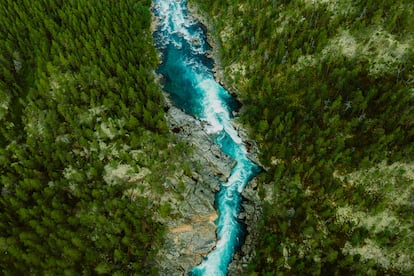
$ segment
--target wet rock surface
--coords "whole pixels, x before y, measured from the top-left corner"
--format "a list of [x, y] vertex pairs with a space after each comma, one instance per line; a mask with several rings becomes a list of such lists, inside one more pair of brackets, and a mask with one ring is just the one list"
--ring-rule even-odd
[[[160, 217], [156, 219], [168, 227], [163, 247], [159, 252], [158, 263], [160, 275], [186, 275], [193, 267], [201, 262], [202, 258], [214, 248], [216, 241], [216, 226], [214, 222], [218, 216], [214, 207], [214, 193], [219, 190], [219, 183], [227, 180], [235, 161], [223, 153], [212, 141], [210, 137], [203, 128], [202, 123], [171, 104], [166, 96], [168, 104], [167, 120], [172, 131], [177, 138], [185, 143], [195, 151], [188, 157], [191, 168], [191, 176], [177, 174], [175, 177], [169, 177], [166, 181], [165, 185], [177, 190], [179, 196], [169, 196], [168, 201], [172, 209], [170, 216], [164, 218]], [[185, 187], [180, 190], [179, 185]]]
[[[188, 144], [194, 151], [188, 158], [191, 168], [191, 175], [188, 176], [178, 172], [176, 176], [167, 178], [165, 185], [177, 191], [177, 195], [168, 195], [166, 200], [172, 206], [171, 215], [165, 218], [160, 217], [156, 219], [167, 227], [164, 244], [158, 255], [159, 275], [186, 275], [193, 267], [201, 262], [203, 257], [207, 255], [214, 247], [216, 243], [216, 227], [215, 222], [217, 215], [214, 205], [214, 195], [219, 189], [220, 183], [226, 181], [235, 163], [231, 158], [222, 152], [205, 131], [202, 123], [173, 105], [166, 94], [168, 108], [167, 119], [171, 130], [178, 139]], [[243, 194], [244, 200], [242, 204], [243, 210], [239, 217], [246, 222], [248, 234], [245, 243], [242, 248], [235, 256], [229, 268], [229, 275], [241, 275], [246, 271], [247, 265], [254, 255], [254, 242], [257, 238], [256, 227], [261, 213], [260, 208], [260, 202], [255, 189], [256, 184], [254, 180], [245, 188]], [[180, 190], [179, 185], [185, 187]]]
[[[226, 182], [236, 162], [221, 151], [220, 147], [215, 144], [205, 130], [205, 122], [200, 121], [173, 105], [167, 94], [165, 94], [167, 119], [171, 131], [179, 140], [185, 142], [194, 152], [186, 159], [190, 164], [191, 173], [186, 175], [179, 174], [166, 180], [166, 186], [173, 187], [177, 190], [178, 198], [170, 194], [168, 201], [172, 208], [171, 215], [163, 218], [159, 216], [158, 220], [167, 227], [163, 249], [159, 251], [158, 259], [159, 275], [187, 275], [192, 268], [201, 262], [203, 258], [213, 249], [216, 243], [216, 227], [215, 222], [217, 215], [214, 206], [214, 195], [219, 189], [220, 182]], [[229, 275], [242, 275], [246, 270], [247, 264], [254, 255], [254, 242], [256, 238], [256, 226], [259, 219], [260, 209], [259, 202], [255, 190], [249, 188], [242, 194], [245, 199], [242, 205], [244, 210], [238, 217], [246, 222], [248, 234], [245, 243], [240, 252], [236, 254], [229, 268]], [[221, 85], [225, 86], [224, 78], [217, 50], [219, 47], [208, 33], [208, 43], [214, 47], [210, 54], [215, 59], [214, 77]], [[253, 141], [247, 143], [250, 159], [258, 163], [256, 156], [257, 148]], [[244, 141], [249, 141], [247, 135], [239, 125], [235, 126]], [[234, 94], [234, 89], [226, 87], [228, 91]], [[199, 14], [195, 12], [195, 17], [199, 18]], [[179, 189], [180, 184], [185, 189]], [[161, 75], [157, 79], [161, 82]]]
[[233, 276], [246, 275], [247, 273], [248, 264], [251, 262], [255, 255], [256, 242], [259, 238], [257, 228], [262, 215], [262, 211], [261, 202], [256, 191], [257, 184], [256, 180], [252, 180], [245, 188], [242, 194], [244, 199], [242, 203], [243, 210], [238, 217], [245, 222], [247, 226], [247, 234], [245, 242], [240, 251], [236, 253], [233, 260], [230, 264], [228, 274], [229, 276]]
[[[209, 170], [203, 170], [204, 166], [200, 168], [200, 173], [205, 176], [219, 176], [220, 181], [225, 182], [230, 175], [231, 171], [236, 162], [227, 155], [223, 153], [219, 147], [215, 144], [205, 130], [202, 122], [187, 114], [175, 106], [171, 105], [167, 113], [169, 118], [168, 120], [170, 127], [180, 139], [187, 142], [190, 148], [191, 147], [195, 149], [194, 155], [195, 157], [193, 161], [200, 162], [207, 166]], [[218, 185], [214, 184], [211, 189], [218, 190]]]

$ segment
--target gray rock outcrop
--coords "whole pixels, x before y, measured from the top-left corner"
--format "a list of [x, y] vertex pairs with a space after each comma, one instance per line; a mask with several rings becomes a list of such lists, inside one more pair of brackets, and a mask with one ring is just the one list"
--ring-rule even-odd
[[[160, 217], [156, 219], [168, 227], [163, 248], [159, 251], [158, 263], [160, 275], [186, 275], [193, 267], [201, 262], [202, 258], [212, 250], [216, 242], [216, 226], [214, 222], [218, 216], [214, 207], [214, 193], [219, 190], [219, 183], [227, 180], [235, 163], [230, 157], [224, 154], [205, 131], [201, 122], [172, 105], [167, 98], [168, 105], [167, 120], [171, 129], [180, 141], [185, 143], [195, 151], [187, 157], [191, 167], [191, 176], [183, 175], [182, 171], [173, 177], [169, 177], [166, 182], [166, 186], [177, 190], [178, 199], [170, 194], [166, 200], [172, 208], [171, 215], [165, 218]], [[184, 188], [179, 190], [180, 181]]]

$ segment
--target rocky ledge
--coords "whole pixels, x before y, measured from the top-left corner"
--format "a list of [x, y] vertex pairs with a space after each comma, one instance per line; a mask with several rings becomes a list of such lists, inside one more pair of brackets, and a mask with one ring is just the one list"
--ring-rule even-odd
[[[234, 165], [235, 161], [221, 151], [204, 129], [202, 123], [173, 105], [166, 94], [167, 106], [167, 120], [172, 131], [177, 136], [178, 140], [187, 144], [194, 152], [187, 157], [191, 170], [191, 175], [187, 175], [182, 172], [173, 177], [167, 179], [166, 187], [178, 187], [182, 183], [182, 189], [173, 189], [181, 195], [178, 197], [169, 195], [168, 201], [172, 209], [168, 218], [159, 216], [157, 220], [168, 227], [163, 248], [159, 251], [158, 260], [159, 271], [160, 275], [187, 275], [191, 268], [200, 263], [204, 257], [214, 248], [216, 241], [216, 227], [215, 222], [217, 215], [214, 205], [214, 195], [219, 189], [220, 182], [225, 182], [229, 176]], [[259, 200], [255, 190], [256, 184], [254, 181], [248, 185], [243, 193], [243, 211], [239, 217], [246, 222], [249, 234], [241, 251], [237, 253], [234, 260], [229, 269], [229, 275], [239, 275], [245, 271], [248, 262], [254, 255], [254, 242], [256, 238], [256, 226], [261, 214]]]
[[158, 263], [160, 275], [186, 275], [193, 267], [201, 262], [202, 258], [212, 250], [216, 242], [216, 227], [215, 222], [217, 215], [214, 206], [214, 193], [219, 190], [219, 183], [227, 180], [235, 163], [231, 158], [223, 153], [217, 145], [213, 143], [211, 139], [204, 129], [201, 122], [171, 104], [166, 95], [168, 108], [167, 115], [167, 120], [172, 131], [177, 136], [178, 140], [187, 144], [194, 152], [187, 157], [191, 172], [189, 176], [179, 172], [175, 176], [167, 179], [166, 187], [177, 187], [181, 185], [182, 189], [174, 189], [180, 194], [179, 198], [170, 195], [168, 201], [172, 209], [169, 217], [157, 217], [158, 221], [167, 226], [167, 231], [163, 248], [159, 252]]
[[247, 234], [245, 242], [240, 251], [236, 253], [232, 262], [229, 266], [228, 275], [231, 276], [247, 275], [247, 268], [249, 263], [251, 262], [255, 255], [255, 251], [257, 240], [259, 240], [258, 231], [257, 227], [258, 227], [260, 219], [262, 215], [262, 211], [261, 202], [258, 196], [257, 191], [257, 182], [254, 178], [245, 188], [242, 194], [243, 198], [242, 207], [242, 211], [238, 217], [246, 223], [247, 227]]
[[[166, 186], [177, 187], [183, 182], [184, 190], [174, 189], [180, 194], [179, 199], [170, 195], [167, 200], [172, 208], [171, 215], [165, 218], [158, 216], [157, 220], [168, 227], [163, 248], [159, 251], [158, 258], [159, 275], [187, 275], [192, 268], [201, 262], [203, 257], [207, 255], [214, 247], [216, 243], [216, 227], [215, 222], [217, 215], [214, 205], [214, 195], [219, 189], [220, 182], [225, 182], [229, 176], [234, 165], [235, 161], [221, 151], [204, 129], [203, 123], [173, 105], [167, 94], [165, 94], [167, 114], [167, 120], [171, 130], [180, 141], [184, 142], [195, 151], [187, 158], [191, 168], [191, 176], [180, 173], [167, 180]], [[254, 256], [255, 241], [257, 240], [257, 227], [261, 214], [261, 205], [256, 191], [257, 183], [253, 180], [245, 189], [243, 193], [242, 211], [239, 217], [246, 223], [248, 234], [244, 245], [240, 251], [236, 253], [233, 261], [229, 267], [229, 275], [244, 275], [248, 264]], [[235, 95], [235, 89], [225, 85], [225, 79], [221, 66], [218, 51], [218, 42], [208, 33], [208, 42], [212, 47], [211, 57], [215, 60], [214, 69], [215, 79], [231, 93]], [[257, 155], [258, 151], [257, 145], [248, 136], [244, 129], [238, 123], [233, 122], [240, 136], [246, 142], [250, 159], [260, 165]], [[194, 5], [190, 5], [193, 15], [211, 31], [211, 27]]]

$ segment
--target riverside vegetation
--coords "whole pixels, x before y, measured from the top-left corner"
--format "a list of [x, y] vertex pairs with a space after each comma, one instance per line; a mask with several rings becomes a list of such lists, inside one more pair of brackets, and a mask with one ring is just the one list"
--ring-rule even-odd
[[414, 239], [413, 232], [414, 190], [413, 135], [414, 109], [414, 4], [409, 0], [391, 1], [342, 1], [308, 0], [296, 1], [280, 0], [248, 1], [191, 0], [192, 5], [197, 7], [209, 23], [208, 28], [218, 45], [226, 84], [236, 90], [245, 108], [240, 117], [260, 147], [260, 160], [267, 169], [259, 178], [259, 193], [263, 201], [263, 214], [256, 246], [256, 256], [248, 268], [252, 275], [319, 275], [346, 275], [414, 274]]

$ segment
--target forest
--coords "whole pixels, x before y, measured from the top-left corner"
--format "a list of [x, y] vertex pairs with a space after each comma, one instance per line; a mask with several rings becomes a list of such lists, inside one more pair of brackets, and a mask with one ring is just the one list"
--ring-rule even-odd
[[159, 204], [144, 196], [136, 196], [131, 192], [145, 181], [151, 183], [151, 189], [160, 194], [165, 190], [161, 185], [166, 175], [175, 169], [169, 165], [181, 149], [167, 148], [172, 139], [165, 120], [162, 94], [153, 77], [158, 63], [150, 29], [151, 17], [150, 9], [151, 1], [62, 0], [3, 0], [0, 5], [0, 242], [0, 275], [91, 275], [102, 274], [131, 275], [136, 272], [153, 275], [157, 273], [153, 258], [162, 241], [164, 226], [153, 220], [153, 214], [159, 211]]
[[274, 0], [254, 1], [212, 0], [202, 1], [190, 0], [207, 20], [209, 30], [219, 46], [219, 54], [224, 72], [226, 85], [236, 91], [243, 104], [240, 120], [260, 146], [260, 159], [266, 170], [259, 178], [259, 194], [263, 201], [263, 214], [256, 247], [256, 256], [248, 268], [252, 275], [409, 275], [414, 274], [414, 240], [413, 236], [414, 186], [413, 156], [414, 116], [414, 4], [409, 0], [389, 1], [305, 1]]
[[[258, 192], [262, 202], [263, 215], [257, 229], [260, 239], [256, 241], [256, 256], [246, 270], [247, 275], [411, 275], [414, 271], [414, 164], [413, 160], [414, 112], [414, 5], [411, 0], [389, 1], [257, 0], [189, 0], [204, 13], [209, 22], [207, 29], [217, 41], [226, 85], [236, 92], [243, 105], [239, 119], [259, 145], [261, 162], [265, 170], [258, 178]], [[177, 169], [175, 161], [188, 149], [173, 138], [166, 121], [163, 96], [154, 78], [158, 60], [150, 29], [151, 17], [149, 0], [37, 0], [2, 0], [0, 8], [0, 275], [33, 275], [158, 274], [155, 259], [167, 227], [154, 220], [154, 213], [169, 216], [168, 207], [141, 192], [146, 188], [154, 194], [169, 193], [163, 182]], [[185, 170], [191, 173], [187, 162]]]

